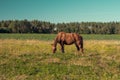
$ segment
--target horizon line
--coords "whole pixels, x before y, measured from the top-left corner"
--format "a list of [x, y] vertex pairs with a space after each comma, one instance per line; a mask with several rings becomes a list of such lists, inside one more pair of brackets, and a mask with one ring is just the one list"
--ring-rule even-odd
[[37, 20], [38, 21], [44, 22], [48, 22], [56, 24], [63, 23], [77, 23], [88, 22], [92, 22], [101, 23], [105, 23], [116, 22], [120, 22], [120, 21], [115, 20], [117, 21], [68, 21], [64, 22], [66, 21], [60, 22], [62, 21], [58, 22], [50, 21], [45, 20], [33, 19], [2, 19], [1, 21], [0, 19], [0, 23], [2, 21], [16, 21], [16, 20], [20, 21], [24, 20], [31, 21]]

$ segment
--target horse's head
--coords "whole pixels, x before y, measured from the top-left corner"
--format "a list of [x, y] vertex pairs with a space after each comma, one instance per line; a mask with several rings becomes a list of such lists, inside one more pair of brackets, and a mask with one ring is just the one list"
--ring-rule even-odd
[[51, 46], [52, 44], [52, 50], [54, 54], [56, 52], [56, 48], [52, 43]]

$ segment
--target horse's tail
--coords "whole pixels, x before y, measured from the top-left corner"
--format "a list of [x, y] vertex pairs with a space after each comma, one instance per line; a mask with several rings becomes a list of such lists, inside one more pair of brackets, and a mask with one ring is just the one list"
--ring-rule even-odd
[[83, 48], [83, 38], [82, 35], [80, 41], [81, 39], [81, 48]]
[[83, 38], [84, 37], [80, 36], [80, 40], [81, 50], [83, 53]]

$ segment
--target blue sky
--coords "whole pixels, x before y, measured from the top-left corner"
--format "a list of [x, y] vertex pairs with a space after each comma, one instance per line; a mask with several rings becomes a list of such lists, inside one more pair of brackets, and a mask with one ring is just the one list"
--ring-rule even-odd
[[81, 21], [87, 22], [85, 21], [92, 22], [105, 22], [116, 21], [120, 21], [120, 0], [0, 0], [0, 20], [16, 20], [14, 19], [21, 20], [25, 19], [30, 20], [38, 20], [47, 21], [55, 23], [70, 22], [83, 22]]

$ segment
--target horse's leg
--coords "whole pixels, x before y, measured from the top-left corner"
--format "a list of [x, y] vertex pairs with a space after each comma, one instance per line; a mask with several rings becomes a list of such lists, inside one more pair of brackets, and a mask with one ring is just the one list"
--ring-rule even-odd
[[78, 51], [81, 49], [79, 47], [76, 42], [75, 45]]
[[80, 43], [81, 46], [80, 47], [81, 49], [82, 54], [83, 52], [83, 38], [81, 36]]
[[62, 53], [64, 53], [64, 45], [65, 44], [61, 43], [60, 42], [61, 48]]
[[77, 46], [79, 50], [77, 51], [81, 51], [83, 54], [83, 43], [82, 43], [78, 41], [76, 44], [76, 46]]
[[79, 44], [81, 45], [81, 51], [83, 54], [83, 43]]
[[83, 53], [83, 43], [79, 42], [78, 41], [78, 45], [81, 52]]

